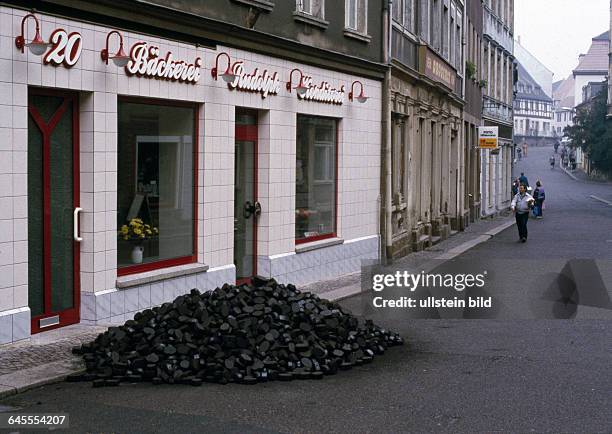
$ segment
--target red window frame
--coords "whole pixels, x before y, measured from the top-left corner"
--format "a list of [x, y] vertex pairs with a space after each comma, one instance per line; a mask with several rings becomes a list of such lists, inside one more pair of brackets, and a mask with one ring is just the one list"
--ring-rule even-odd
[[[335, 123], [335, 163], [334, 192], [334, 198], [335, 202], [334, 207], [334, 214], [333, 231], [329, 233], [314, 236], [294, 239], [296, 245], [337, 237], [338, 206], [338, 172], [339, 150], [339, 119], [331, 117], [298, 113], [296, 119], [296, 139], [297, 137], [297, 130], [298, 124], [297, 120], [300, 116], [314, 118], [332, 119]], [[297, 200], [296, 202], [296, 210], [297, 208]], [[297, 145], [297, 139], [296, 141], [296, 147]]]
[[118, 96], [118, 103], [124, 102], [142, 104], [150, 104], [162, 106], [181, 107], [192, 108], [194, 115], [194, 129], [193, 164], [194, 175], [193, 192], [193, 253], [192, 255], [163, 260], [142, 264], [126, 266], [121, 267], [117, 264], [117, 275], [121, 276], [141, 273], [176, 266], [198, 262], [198, 209], [199, 205], [198, 198], [199, 160], [199, 115], [201, 108], [200, 104], [193, 102], [170, 100], [152, 98], [125, 96]]

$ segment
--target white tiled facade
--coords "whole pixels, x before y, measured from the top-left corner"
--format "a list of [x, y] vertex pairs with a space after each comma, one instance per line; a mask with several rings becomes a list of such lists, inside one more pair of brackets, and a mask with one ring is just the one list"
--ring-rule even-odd
[[[192, 63], [197, 56], [202, 58], [201, 77], [196, 85], [126, 75], [123, 69], [103, 62], [99, 56], [110, 28], [38, 14], [44, 40], [57, 28], [82, 34], [83, 50], [79, 61], [71, 68], [43, 64], [42, 57], [18, 50], [14, 42], [26, 11], [0, 6], [0, 344], [27, 338], [30, 334], [28, 299], [27, 180], [28, 86], [78, 91], [80, 112], [80, 174], [81, 232], [83, 239], [80, 246], [81, 323], [122, 322], [138, 310], [172, 300], [177, 295], [196, 287], [204, 291], [236, 279], [233, 262], [234, 206], [234, 123], [236, 107], [259, 109], [258, 197], [263, 210], [259, 219], [257, 247], [259, 274], [298, 284], [360, 270], [360, 259], [376, 259], [379, 253], [378, 204], [380, 186], [380, 152], [381, 82], [230, 48], [219, 47], [215, 50], [124, 31], [126, 52], [136, 41], [144, 41], [160, 47], [160, 58], [171, 50], [175, 58]], [[117, 95], [124, 95], [196, 102], [199, 106], [199, 130], [197, 253], [198, 262], [210, 266], [207, 271], [125, 289], [117, 289]], [[295, 253], [295, 234], [296, 118], [298, 113], [338, 118], [338, 178], [337, 235], [344, 243], [303, 253]], [[278, 72], [283, 84], [281, 91], [264, 99], [259, 94], [230, 90], [222, 80], [213, 81], [210, 72], [218, 52], [227, 52], [234, 60], [243, 60], [248, 73], [255, 68]], [[353, 80], [361, 80], [369, 98], [365, 104], [346, 100], [340, 105], [298, 100], [295, 91], [287, 92], [284, 85], [295, 66], [318, 82], [326, 80], [333, 86], [345, 85], [347, 93]]]

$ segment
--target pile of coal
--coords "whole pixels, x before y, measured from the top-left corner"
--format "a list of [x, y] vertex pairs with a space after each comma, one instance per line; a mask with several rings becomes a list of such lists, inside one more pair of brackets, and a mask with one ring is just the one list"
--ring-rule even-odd
[[150, 381], [154, 384], [171, 383], [199, 385], [205, 382], [253, 384], [270, 380], [318, 379], [344, 369], [371, 362], [375, 355], [383, 354], [388, 347], [402, 344], [403, 340], [399, 335], [377, 326], [368, 320], [362, 321], [336, 303], [321, 299], [317, 295], [299, 291], [293, 284], [284, 285], [272, 280], [256, 280], [252, 285], [226, 286], [201, 294], [196, 288], [188, 294], [177, 297], [173, 302], [139, 312], [122, 326], [111, 327], [92, 342], [73, 349], [74, 353], [83, 355], [87, 373], [69, 376], [68, 381], [93, 381], [94, 386], [112, 386], [124, 382]]

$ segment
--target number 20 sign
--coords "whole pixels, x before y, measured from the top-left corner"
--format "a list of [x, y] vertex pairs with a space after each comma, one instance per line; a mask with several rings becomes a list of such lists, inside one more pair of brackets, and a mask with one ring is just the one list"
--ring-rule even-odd
[[47, 52], [44, 57], [44, 64], [50, 64], [59, 65], [63, 64], [69, 68], [75, 65], [79, 59], [82, 51], [82, 36], [77, 32], [73, 32], [69, 34], [64, 29], [56, 29], [51, 35], [49, 40], [51, 44], [51, 48]]

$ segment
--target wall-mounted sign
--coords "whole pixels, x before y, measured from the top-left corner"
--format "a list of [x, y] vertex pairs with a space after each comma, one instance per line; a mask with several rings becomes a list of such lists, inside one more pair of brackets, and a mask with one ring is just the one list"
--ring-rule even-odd
[[75, 65], [79, 60], [82, 50], [82, 36], [77, 32], [73, 32], [69, 34], [64, 29], [56, 29], [51, 35], [49, 39], [51, 46], [49, 50], [46, 53], [43, 60], [45, 64], [63, 65], [69, 68]]
[[267, 70], [261, 71], [257, 68], [250, 74], [245, 73], [244, 68], [244, 64], [242, 61], [238, 61], [233, 64], [231, 73], [232, 72], [235, 76], [234, 80], [228, 83], [228, 87], [238, 90], [261, 93], [262, 98], [265, 98], [268, 94], [277, 95], [281, 88], [281, 83], [277, 72], [275, 72], [271, 75], [268, 74]]
[[419, 46], [419, 71], [426, 76], [434, 81], [442, 83], [452, 91], [455, 91], [456, 77], [456, 71], [440, 57], [425, 45]]
[[484, 149], [498, 149], [498, 126], [478, 126], [479, 148]]
[[298, 91], [297, 94], [300, 99], [341, 105], [344, 101], [345, 91], [344, 84], [338, 89], [332, 88], [330, 84], [324, 81], [318, 86], [313, 83], [312, 77], [307, 76], [303, 76], [302, 81], [302, 85], [307, 89], [302, 92]]
[[132, 46], [130, 53], [130, 60], [124, 69], [128, 75], [136, 75], [148, 78], [153, 78], [190, 83], [196, 83], [200, 77], [201, 58], [196, 58], [193, 63], [188, 63], [182, 60], [174, 60], [171, 52], [168, 52], [164, 58], [159, 58], [159, 48], [155, 46], [150, 46], [145, 42], [138, 42]]

